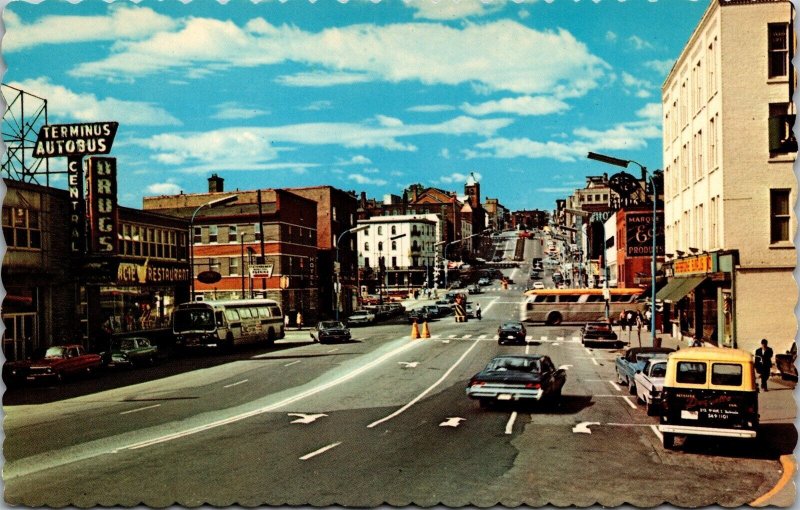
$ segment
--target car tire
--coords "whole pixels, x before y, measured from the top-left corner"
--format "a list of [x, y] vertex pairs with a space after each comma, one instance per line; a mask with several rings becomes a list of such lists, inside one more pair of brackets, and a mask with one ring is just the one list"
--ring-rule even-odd
[[665, 450], [673, 450], [675, 447], [675, 434], [673, 433], [663, 432], [662, 437], [663, 435], [662, 444]]
[[636, 398], [637, 404], [642, 405], [646, 405], [646, 401], [641, 398], [637, 392]]
[[274, 329], [270, 328], [268, 331], [267, 338], [267, 345], [269, 346], [273, 346], [276, 338], [276, 335]]
[[632, 395], [636, 395], [637, 393], [635, 382], [634, 382], [630, 380], [628, 381], [629, 389], [629, 393]]
[[627, 385], [627, 381], [622, 378], [622, 377], [618, 370], [617, 373], [617, 380], [618, 384], [623, 385]]
[[647, 416], [654, 416], [658, 413], [656, 413], [657, 409], [652, 403], [653, 402], [647, 402], [646, 405], [646, 412]]

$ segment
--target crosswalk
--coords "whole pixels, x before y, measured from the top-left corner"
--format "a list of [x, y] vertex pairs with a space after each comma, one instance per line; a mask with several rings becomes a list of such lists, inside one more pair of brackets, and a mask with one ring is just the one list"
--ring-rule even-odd
[[[434, 339], [459, 340], [471, 340], [496, 341], [500, 338], [495, 333], [494, 335], [482, 334], [477, 336], [470, 334], [459, 335], [455, 334], [444, 335], [438, 334], [434, 334], [429, 338]], [[561, 336], [550, 337], [548, 336], [540, 336], [535, 338], [531, 335], [526, 335], [526, 342], [554, 343], [552, 344], [567, 343], [580, 343], [580, 337], [576, 336], [568, 338]]]

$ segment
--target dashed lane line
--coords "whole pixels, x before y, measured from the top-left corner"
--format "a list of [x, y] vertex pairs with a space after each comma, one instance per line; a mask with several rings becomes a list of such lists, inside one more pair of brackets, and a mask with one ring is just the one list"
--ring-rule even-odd
[[615, 388], [616, 391], [620, 392], [622, 391], [619, 385], [616, 383], [612, 381], [607, 381], [611, 386]]
[[513, 412], [512, 412], [508, 422], [507, 423], [505, 429], [505, 434], [508, 435], [512, 434], [513, 430], [513, 427], [517, 417], [517, 412], [515, 411]]
[[301, 363], [301, 360], [297, 360], [292, 362], [291, 362], [284, 365], [284, 367], [288, 367], [293, 365], [296, 364]]
[[121, 412], [118, 414], [123, 415], [124, 415], [138, 412], [150, 409], [156, 408], [161, 406], [161, 404], [156, 404], [148, 406], [147, 406], [130, 410]]
[[248, 382], [248, 379], [244, 379], [234, 383], [229, 384], [224, 386], [224, 388], [228, 388], [233, 387], [238, 385], [243, 384]]
[[637, 407], [634, 402], [632, 402], [628, 396], [624, 396], [623, 398], [625, 401], [631, 408], [636, 409]]
[[342, 444], [342, 442], [336, 442], [319, 449], [315, 451], [305, 455], [298, 459], [304, 461], [314, 457], [323, 453]]

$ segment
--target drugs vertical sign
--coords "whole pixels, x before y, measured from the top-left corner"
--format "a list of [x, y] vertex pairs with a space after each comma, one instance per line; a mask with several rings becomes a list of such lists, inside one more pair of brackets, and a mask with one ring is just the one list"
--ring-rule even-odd
[[118, 250], [117, 227], [117, 186], [116, 177], [117, 171], [116, 158], [102, 157], [89, 157], [88, 162], [88, 196], [89, 218], [90, 246], [92, 252], [98, 254], [116, 254]]

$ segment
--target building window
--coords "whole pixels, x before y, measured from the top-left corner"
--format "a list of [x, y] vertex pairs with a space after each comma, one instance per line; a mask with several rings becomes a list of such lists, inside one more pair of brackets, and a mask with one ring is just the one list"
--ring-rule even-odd
[[690, 184], [689, 169], [688, 144], [683, 144], [680, 157], [681, 161], [681, 184], [684, 189], [688, 188], [689, 184]]
[[[198, 244], [202, 243], [202, 227], [195, 226], [193, 230], [193, 244]], [[138, 241], [138, 239], [135, 239], [136, 234], [132, 234], [134, 235], [134, 241]], [[137, 229], [137, 227], [133, 225], [132, 229]], [[136, 232], [136, 230], [133, 231]]]
[[710, 201], [710, 208], [709, 212], [710, 216], [709, 227], [709, 248], [711, 249], [718, 248], [719, 246], [717, 235], [718, 235], [718, 221], [717, 198], [713, 196]]
[[792, 126], [795, 120], [795, 115], [789, 113], [789, 103], [771, 103], [769, 106], [769, 118], [768, 123], [770, 156], [774, 156], [793, 152], [797, 152], [797, 142], [792, 130]]
[[378, 226], [378, 230], [377, 234], [380, 235], [382, 235], [382, 226]]
[[392, 256], [392, 267], [398, 267], [397, 264], [397, 257]]
[[364, 246], [364, 250], [368, 252], [370, 248], [369, 247], [369, 242], [365, 242]]
[[391, 235], [395, 235], [396, 233], [396, 226], [392, 225], [391, 228]]
[[707, 86], [709, 95], [709, 97], [713, 96], [716, 91], [716, 76], [715, 72], [716, 62], [716, 49], [715, 45], [716, 41], [716, 37], [713, 42], [708, 46], [707, 62], [708, 66], [708, 82]]
[[239, 258], [233, 257], [229, 259], [229, 274], [232, 275], [236, 275], [240, 274], [239, 271]]
[[378, 248], [377, 248], [379, 252], [382, 252], [383, 250], [383, 242], [378, 242]]
[[716, 144], [717, 130], [716, 116], [714, 116], [709, 118], [708, 146], [708, 157], [709, 171], [713, 171], [717, 166]]
[[5, 239], [8, 247], [36, 249], [41, 249], [41, 234], [38, 211], [15, 207], [2, 207], [2, 223]]
[[370, 261], [369, 257], [365, 257], [364, 262], [365, 260], [364, 265], [367, 268], [371, 267], [370, 266]]
[[790, 189], [774, 189], [770, 191], [771, 240], [771, 244], [790, 240], [789, 233], [790, 211]]
[[336, 207], [332, 207], [332, 220], [335, 221], [337, 220], [337, 212]]
[[234, 225], [232, 225], [228, 227], [228, 241], [231, 242], [238, 242], [238, 226]]
[[216, 243], [218, 239], [218, 226], [216, 225], [210, 225], [209, 228], [209, 243]]
[[391, 244], [391, 249], [392, 251], [396, 251], [397, 249], [397, 243], [396, 241], [392, 241]]
[[768, 25], [768, 60], [768, 77], [772, 78], [788, 76], [789, 59], [788, 32], [788, 23], [772, 23]]
[[254, 229], [254, 240], [260, 240], [261, 238], [261, 225], [260, 223], [256, 223], [253, 225]]

